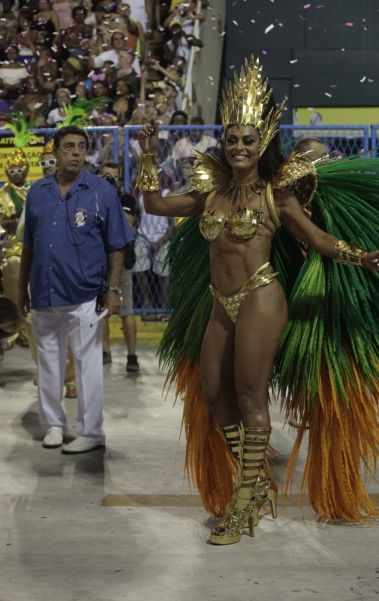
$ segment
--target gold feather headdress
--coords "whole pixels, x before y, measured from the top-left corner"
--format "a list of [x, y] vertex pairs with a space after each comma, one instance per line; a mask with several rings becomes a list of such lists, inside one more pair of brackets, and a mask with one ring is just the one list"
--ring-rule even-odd
[[265, 112], [273, 90], [269, 86], [268, 80], [262, 73], [262, 68], [259, 64], [259, 57], [255, 60], [252, 54], [250, 62], [245, 58], [245, 64], [241, 71], [240, 76], [234, 73], [234, 82], [227, 82], [226, 89], [222, 94], [220, 105], [221, 120], [224, 130], [230, 125], [251, 125], [260, 132], [260, 140], [259, 155], [260, 157], [279, 130], [279, 121], [283, 111], [285, 99], [276, 109], [272, 108], [263, 120], [263, 116]]
[[54, 142], [53, 138], [51, 138], [45, 145], [43, 148], [43, 149], [39, 158], [39, 161], [41, 161], [43, 156], [46, 154], [53, 154]]

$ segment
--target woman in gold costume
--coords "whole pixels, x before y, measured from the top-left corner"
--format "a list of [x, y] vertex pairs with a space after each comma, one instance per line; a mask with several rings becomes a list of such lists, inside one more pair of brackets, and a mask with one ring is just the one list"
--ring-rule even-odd
[[[210, 242], [210, 269], [213, 306], [202, 342], [200, 358], [201, 385], [205, 403], [238, 466], [234, 482], [234, 492], [220, 524], [212, 530], [210, 539], [213, 544], [227, 544], [239, 542], [243, 528], [249, 526], [250, 535], [254, 535], [260, 509], [266, 500], [270, 501], [272, 514], [276, 518], [276, 491], [264, 459], [271, 431], [268, 405], [268, 387], [278, 346], [287, 324], [287, 301], [270, 262], [273, 239], [280, 224], [284, 224], [292, 235], [320, 253], [337, 261], [365, 267], [370, 270], [379, 271], [379, 251], [369, 252], [354, 244], [347, 243], [321, 230], [305, 214], [301, 205], [305, 194], [307, 202], [316, 188], [316, 170], [313, 164], [298, 157], [284, 169], [279, 144], [278, 125], [284, 102], [276, 109], [267, 82], [257, 61], [251, 60], [223, 96], [221, 115], [224, 131], [224, 152], [229, 171], [225, 172], [218, 160], [207, 155], [200, 155], [192, 175], [193, 192], [162, 197], [158, 183], [154, 154], [158, 139], [158, 126], [153, 120], [141, 129], [138, 138], [142, 153], [139, 175], [139, 186], [143, 193], [145, 209], [150, 214], [178, 217], [200, 216], [199, 225], [202, 236]], [[304, 186], [296, 186], [297, 181], [302, 181]]]

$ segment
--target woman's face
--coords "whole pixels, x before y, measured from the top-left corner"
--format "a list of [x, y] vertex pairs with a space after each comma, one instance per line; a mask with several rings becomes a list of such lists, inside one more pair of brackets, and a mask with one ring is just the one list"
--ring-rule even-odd
[[27, 81], [26, 82], [26, 91], [29, 93], [34, 93], [38, 92], [38, 87], [36, 78], [32, 77], [28, 77]]
[[154, 105], [157, 111], [158, 115], [161, 115], [166, 114], [167, 108], [167, 98], [163, 95], [159, 94], [158, 96], [157, 94], [154, 100]]
[[20, 20], [19, 18], [20, 23], [20, 27], [22, 31], [27, 30], [30, 25], [30, 21], [24, 16], [20, 16]]
[[74, 20], [76, 24], [80, 24], [84, 22], [85, 18], [85, 13], [84, 9], [78, 8], [75, 12], [74, 16]]
[[42, 12], [50, 10], [50, 5], [48, 1], [49, 0], [39, 0], [38, 5], [40, 11]]
[[12, 47], [7, 51], [7, 59], [11, 62], [16, 62], [18, 58], [18, 53], [16, 49]]
[[119, 96], [125, 96], [129, 98], [130, 96], [127, 84], [122, 80], [121, 80], [117, 82], [116, 87], [116, 94]]
[[184, 162], [182, 166], [183, 174], [186, 179], [189, 179], [192, 169], [192, 164], [188, 162]]
[[98, 81], [97, 83], [96, 81], [93, 87], [93, 96], [97, 98], [101, 96], [106, 96], [106, 89], [103, 83]]
[[87, 97], [86, 86], [82, 83], [78, 83], [75, 89], [75, 91], [77, 98], [86, 99]]
[[56, 98], [57, 103], [59, 107], [63, 107], [63, 103], [64, 104], [66, 105], [70, 103], [70, 99], [69, 95], [65, 92], [58, 92]]
[[259, 132], [253, 126], [249, 125], [239, 126], [235, 125], [227, 129], [225, 139], [225, 155], [228, 162], [233, 169], [246, 170], [254, 168], [258, 164], [260, 139]]

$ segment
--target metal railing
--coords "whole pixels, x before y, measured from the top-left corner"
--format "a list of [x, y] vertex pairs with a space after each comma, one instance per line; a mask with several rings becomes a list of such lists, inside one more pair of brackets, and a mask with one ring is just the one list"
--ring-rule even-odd
[[371, 128], [371, 158], [376, 158], [378, 155], [378, 137], [379, 125], [372, 125]]
[[[217, 125], [178, 126], [163, 126], [159, 128], [160, 134], [157, 153], [157, 160], [161, 187], [165, 194], [182, 192], [189, 184], [189, 172], [182, 158], [194, 156], [193, 151], [196, 144], [204, 151], [220, 142], [222, 127]], [[89, 149], [86, 166], [88, 170], [95, 172], [104, 161], [111, 160], [119, 164], [123, 171], [124, 189], [133, 195], [138, 204], [140, 195], [136, 186], [140, 153], [137, 138], [140, 127], [132, 126], [122, 127], [91, 127], [87, 129], [89, 136]], [[280, 131], [281, 144], [286, 155], [290, 154], [296, 141], [301, 137], [308, 136], [320, 138], [336, 156], [350, 156], [362, 153], [367, 157], [371, 149], [372, 156], [377, 156], [377, 139], [379, 126], [375, 125], [371, 126], [371, 135], [367, 126], [321, 126], [283, 125]], [[164, 312], [164, 301], [169, 283], [169, 270], [162, 273], [156, 259], [156, 251], [148, 244], [142, 270], [133, 273], [135, 313], [155, 314]], [[42, 137], [41, 145], [53, 136], [55, 129], [40, 129], [35, 131], [37, 135]], [[0, 130], [0, 150], [3, 136], [9, 137], [13, 135], [10, 130]], [[34, 156], [33, 160], [37, 166], [38, 156]], [[203, 136], [208, 136], [206, 145]], [[154, 219], [149, 225], [154, 228]]]

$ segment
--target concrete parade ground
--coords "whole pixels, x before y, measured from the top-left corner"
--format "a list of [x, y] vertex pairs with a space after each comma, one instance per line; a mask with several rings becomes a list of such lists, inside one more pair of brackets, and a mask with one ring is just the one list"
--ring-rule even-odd
[[[125, 348], [113, 325], [112, 364], [104, 366], [105, 382], [104, 425], [107, 438], [106, 448], [80, 455], [64, 456], [59, 449], [44, 449], [41, 445], [43, 434], [38, 422], [37, 389], [32, 383], [36, 372], [28, 349], [16, 346], [6, 353], [0, 369], [0, 470], [1, 474], [0, 601], [202, 601], [208, 599], [223, 601], [364, 600], [379, 599], [379, 523], [369, 526], [341, 523], [332, 524], [316, 515], [305, 498], [301, 510], [298, 504], [299, 485], [306, 454], [306, 439], [300, 454], [294, 488], [285, 509], [280, 495], [276, 521], [268, 514], [261, 519], [254, 538], [249, 537], [246, 529], [239, 544], [219, 547], [208, 544], [210, 528], [218, 522], [205, 513], [196, 490], [189, 488], [183, 473], [185, 446], [184, 436], [179, 440], [182, 410], [180, 401], [173, 407], [173, 393], [161, 396], [166, 376], [157, 366], [155, 336], [139, 337], [138, 354], [141, 370], [137, 375], [125, 373]], [[283, 427], [283, 417], [275, 403], [271, 408], [273, 431], [271, 443], [283, 456], [284, 463], [288, 459], [297, 431]], [[76, 399], [64, 399], [71, 439], [76, 436]], [[368, 489], [379, 505], [379, 486], [373, 481]], [[285, 465], [277, 464], [274, 468], [276, 479], [281, 481]]]

